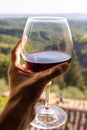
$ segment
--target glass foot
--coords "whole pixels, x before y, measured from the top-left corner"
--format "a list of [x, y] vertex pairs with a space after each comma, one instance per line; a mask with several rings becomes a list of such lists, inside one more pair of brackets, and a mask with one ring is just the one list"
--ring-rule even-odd
[[59, 127], [65, 123], [67, 119], [67, 115], [65, 111], [60, 108], [59, 108], [55, 106], [50, 106], [50, 108], [49, 109], [45, 109], [44, 106], [39, 106], [41, 107], [37, 107], [36, 110], [36, 115], [35, 119], [31, 122], [31, 125], [37, 128], [42, 129], [54, 129]]

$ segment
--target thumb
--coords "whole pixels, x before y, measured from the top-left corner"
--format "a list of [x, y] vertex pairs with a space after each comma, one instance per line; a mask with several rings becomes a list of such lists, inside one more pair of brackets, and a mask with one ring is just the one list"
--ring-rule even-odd
[[21, 48], [22, 44], [21, 46], [21, 40], [18, 41], [18, 42], [11, 52], [11, 64], [12, 66], [16, 66], [20, 64], [20, 58]]
[[62, 63], [55, 66], [45, 71], [43, 72], [45, 73], [41, 72], [42, 73], [41, 76], [42, 81], [47, 82], [47, 83], [54, 78], [58, 76], [59, 76], [65, 72], [69, 69], [69, 63], [65, 62], [66, 63]]

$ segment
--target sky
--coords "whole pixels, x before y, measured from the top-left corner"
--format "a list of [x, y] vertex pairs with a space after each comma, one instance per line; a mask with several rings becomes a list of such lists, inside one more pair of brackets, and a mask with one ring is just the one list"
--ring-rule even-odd
[[87, 13], [87, 0], [0, 0], [0, 14], [3, 13], [35, 13], [33, 14], [42, 13], [46, 13], [44, 14], [49, 13]]

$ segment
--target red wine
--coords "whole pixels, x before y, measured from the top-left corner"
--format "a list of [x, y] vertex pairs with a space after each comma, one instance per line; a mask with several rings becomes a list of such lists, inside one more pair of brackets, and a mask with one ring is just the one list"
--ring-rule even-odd
[[27, 54], [24, 55], [23, 58], [25, 61], [26, 66], [27, 68], [32, 70], [33, 72], [37, 72], [45, 70], [50, 68], [56, 65], [64, 62], [68, 62], [69, 63], [71, 59], [71, 56], [65, 53], [61, 52], [53, 51], [48, 52], [50, 51], [46, 52], [39, 52], [35, 53]]

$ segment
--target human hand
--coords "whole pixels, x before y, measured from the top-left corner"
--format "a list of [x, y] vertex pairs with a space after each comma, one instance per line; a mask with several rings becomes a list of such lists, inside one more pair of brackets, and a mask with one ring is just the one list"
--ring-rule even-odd
[[10, 88], [10, 95], [13, 96], [15, 94], [19, 94], [19, 97], [21, 94], [21, 97], [27, 97], [29, 98], [29, 102], [33, 103], [34, 104], [36, 103], [42, 92], [45, 86], [49, 81], [58, 76], [59, 76], [65, 72], [66, 72], [69, 67], [69, 64], [67, 63], [63, 63], [59, 65], [57, 65], [47, 70], [35, 73], [32, 72], [28, 69], [23, 68], [20, 64], [20, 60], [21, 46], [21, 40], [20, 40], [15, 47], [11, 52], [11, 61], [8, 73], [9, 73]]
[[10, 94], [9, 99], [3, 111], [0, 116], [0, 129], [5, 130], [5, 129], [10, 130], [24, 130], [27, 126], [33, 119], [35, 115], [34, 108], [35, 105], [43, 90], [45, 86], [47, 87], [50, 86], [46, 84], [54, 78], [58, 76], [59, 76], [65, 72], [66, 72], [69, 67], [69, 64], [67, 63], [66, 62], [55, 66], [47, 70], [35, 73], [28, 69], [24, 68], [20, 65], [21, 43], [22, 44], [20, 40], [11, 52], [11, 59], [10, 66], [8, 71], [10, 87]]

